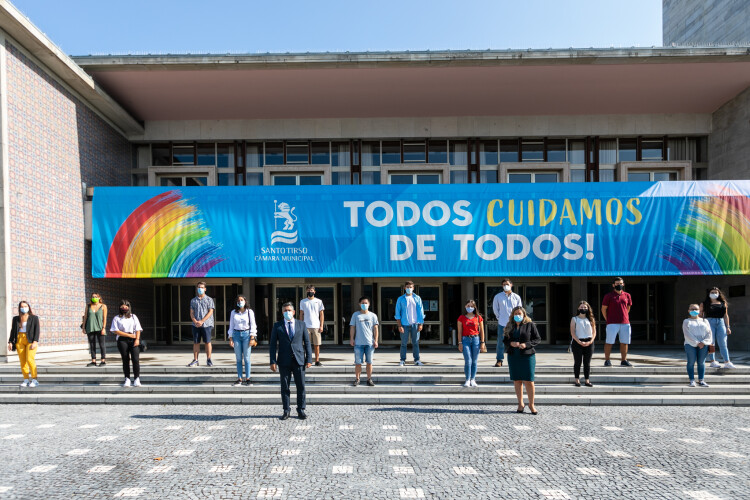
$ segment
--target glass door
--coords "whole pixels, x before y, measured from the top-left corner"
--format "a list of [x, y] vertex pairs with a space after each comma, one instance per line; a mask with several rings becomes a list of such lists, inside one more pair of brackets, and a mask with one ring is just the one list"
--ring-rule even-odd
[[[536, 324], [543, 343], [549, 343], [548, 326], [548, 284], [514, 284], [513, 291], [521, 297], [523, 305], [527, 313]], [[492, 306], [495, 296], [499, 293], [503, 292], [501, 284], [487, 284], [485, 289], [486, 293], [486, 331], [488, 346], [496, 343], [499, 335], [501, 335], [505, 325], [498, 325]]]
[[[415, 292], [422, 299], [425, 315], [425, 320], [420, 337], [420, 343], [431, 344], [440, 344], [443, 340], [443, 329], [440, 317], [442, 300], [442, 287], [438, 284], [433, 285], [415, 285]], [[400, 334], [398, 330], [398, 323], [394, 318], [397, 299], [403, 294], [403, 285], [384, 285], [378, 287], [378, 317], [381, 328], [381, 335], [383, 344], [400, 344]]]
[[[336, 287], [333, 285], [315, 285], [316, 291], [316, 297], [323, 301], [324, 307], [324, 331], [322, 335], [323, 344], [334, 344], [338, 343], [339, 334], [335, 319], [337, 316], [338, 305], [335, 299], [336, 295]], [[299, 318], [300, 301], [304, 298], [306, 298], [305, 285], [274, 285], [275, 307], [271, 314], [272, 322], [280, 321], [282, 317], [281, 310], [282, 305], [287, 302], [293, 303], [295, 308], [297, 318]]]
[[[176, 343], [193, 343], [192, 328], [192, 322], [190, 318], [190, 300], [196, 296], [196, 286], [192, 285], [175, 285], [171, 287], [172, 300], [171, 317], [172, 341]], [[207, 284], [206, 294], [214, 300], [215, 307], [214, 316], [214, 329], [212, 333], [212, 341], [219, 342], [228, 342], [227, 332], [229, 321], [229, 309], [239, 291], [239, 285], [235, 284], [221, 285]]]

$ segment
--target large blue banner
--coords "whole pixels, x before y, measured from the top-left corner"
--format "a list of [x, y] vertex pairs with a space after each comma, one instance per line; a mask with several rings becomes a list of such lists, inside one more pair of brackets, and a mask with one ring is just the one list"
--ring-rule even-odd
[[267, 277], [552, 276], [724, 274], [749, 274], [750, 262], [750, 181], [629, 183], [498, 184], [257, 187], [96, 188], [93, 204], [93, 277]]

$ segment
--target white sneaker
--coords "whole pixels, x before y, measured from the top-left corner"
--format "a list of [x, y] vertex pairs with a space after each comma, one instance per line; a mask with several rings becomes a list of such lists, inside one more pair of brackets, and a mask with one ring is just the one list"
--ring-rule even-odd
[[399, 362], [399, 366], [405, 366], [405, 362], [403, 360]]
[[463, 387], [471, 387], [471, 383], [470, 380], [466, 380], [464, 384], [463, 383]]
[[38, 381], [35, 379], [31, 379], [30, 384], [29, 382], [29, 387], [35, 388], [33, 387], [38, 387], [39, 385]]
[[696, 387], [696, 384], [694, 380], [691, 380], [689, 384], [689, 387], [694, 387], [692, 388]]
[[417, 366], [424, 366], [424, 365], [421, 361], [417, 360], [419, 361], [415, 361], [414, 365]]
[[728, 362], [724, 364], [724, 369], [732, 369], [736, 368], [735, 365], [734, 366], [732, 362]]
[[720, 368], [721, 366], [718, 362], [714, 360], [710, 365], [711, 368]]
[[135, 379], [133, 383], [133, 386], [137, 387], [141, 387], [141, 383], [139, 377], [135, 378]]
[[21, 382], [20, 387], [29, 387], [30, 381], [28, 379], [24, 379], [22, 383]]
[[699, 383], [699, 384], [701, 387], [705, 387], [707, 388], [710, 386], [703, 380], [702, 379]]
[[477, 384], [475, 379], [473, 379], [469, 382], [471, 383], [471, 387], [476, 387], [479, 385]]
[[131, 385], [131, 380], [128, 378], [126, 378], [123, 383], [122, 386], [123, 387], [130, 387]]

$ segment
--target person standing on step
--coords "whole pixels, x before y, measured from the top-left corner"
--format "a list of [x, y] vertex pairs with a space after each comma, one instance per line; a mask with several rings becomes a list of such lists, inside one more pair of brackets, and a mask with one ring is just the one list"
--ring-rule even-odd
[[140, 348], [140, 338], [142, 331], [141, 325], [136, 315], [132, 313], [131, 305], [128, 300], [124, 299], [120, 302], [119, 314], [114, 317], [110, 328], [111, 332], [116, 335], [116, 339], [118, 350], [121, 356], [123, 365], [123, 373], [125, 378], [122, 387], [131, 387], [130, 373], [130, 362], [132, 361], [134, 379], [132, 385], [136, 387], [141, 387], [140, 377], [140, 364], [139, 360]]
[[476, 302], [470, 298], [465, 304], [465, 313], [458, 318], [457, 325], [457, 330], [459, 339], [458, 350], [463, 353], [465, 363], [464, 370], [466, 380], [463, 387], [477, 387], [476, 376], [479, 352], [486, 352], [484, 325], [483, 319], [477, 310]]
[[40, 333], [40, 325], [38, 317], [34, 315], [28, 302], [22, 300], [18, 305], [18, 315], [13, 317], [11, 323], [11, 330], [8, 345], [8, 351], [17, 350], [22, 373], [24, 379], [20, 387], [37, 387], [39, 384], [37, 380], [37, 369], [35, 358], [38, 349]]
[[571, 348], [574, 358], [574, 366], [575, 386], [580, 388], [580, 374], [581, 364], [583, 364], [584, 378], [585, 385], [588, 387], [594, 387], [590, 380], [590, 364], [594, 350], [594, 343], [596, 336], [596, 327], [595, 320], [592, 309], [588, 302], [584, 301], [580, 301], [577, 310], [577, 315], [572, 317], [570, 325], [570, 331], [572, 339]]
[[504, 354], [503, 341], [503, 328], [509, 321], [513, 309], [522, 306], [522, 300], [520, 296], [512, 291], [513, 287], [512, 281], [508, 278], [504, 278], [501, 283], [503, 291], [496, 294], [493, 300], [493, 311], [497, 320], [498, 335], [496, 349], [496, 360], [495, 367], [502, 367]]
[[364, 296], [359, 299], [360, 311], [356, 311], [352, 316], [350, 322], [350, 345], [354, 348], [355, 360], [355, 377], [354, 386], [358, 386], [360, 382], [361, 366], [364, 358], [366, 365], [367, 385], [371, 387], [375, 385], [372, 379], [372, 358], [374, 350], [378, 347], [378, 320], [377, 315], [369, 311], [370, 303], [369, 298]]
[[308, 330], [314, 350], [315, 358], [315, 366], [322, 366], [320, 359], [320, 347], [322, 343], [322, 335], [324, 327], [324, 306], [323, 301], [315, 297], [316, 290], [313, 285], [308, 285], [306, 288], [307, 297], [300, 302], [300, 320], [304, 321]]
[[694, 368], [697, 361], [698, 367], [698, 378], [700, 387], [709, 387], [704, 379], [705, 371], [705, 362], [708, 352], [708, 347], [712, 342], [712, 330], [708, 320], [700, 317], [700, 306], [697, 304], [690, 304], [688, 311], [689, 316], [683, 322], [682, 328], [684, 336], [684, 346], [687, 357], [687, 372], [690, 380], [689, 387], [695, 387]]
[[523, 413], [525, 406], [523, 400], [523, 391], [525, 386], [527, 394], [531, 413], [536, 416], [534, 380], [535, 376], [535, 351], [534, 347], [540, 343], [541, 339], [536, 326], [528, 315], [523, 307], [515, 307], [512, 312], [512, 316], [503, 331], [503, 341], [508, 355], [508, 366], [510, 377], [514, 382], [515, 391], [518, 401], [517, 413]]
[[[709, 290], [701, 306], [701, 314], [703, 318], [707, 319], [712, 331], [712, 337], [716, 348], [720, 353], [724, 362], [724, 369], [730, 369], [735, 368], [729, 357], [728, 346], [728, 337], [731, 333], [730, 322], [728, 314], [728, 303], [722, 291], [718, 287], [714, 287]], [[710, 352], [707, 358], [711, 363], [711, 368], [717, 368], [721, 367], [716, 358], [715, 352]]]
[[99, 366], [106, 366], [106, 333], [107, 307], [101, 300], [99, 293], [92, 293], [89, 304], [87, 304], [83, 317], [82, 330], [87, 335], [90, 349], [91, 362], [87, 364], [87, 367], [97, 366], [96, 359], [96, 347], [98, 342], [101, 358], [101, 362]]
[[290, 385], [293, 376], [297, 392], [297, 409], [298, 417], [303, 420], [307, 418], [305, 411], [306, 405], [305, 370], [311, 366], [312, 352], [309, 334], [304, 321], [294, 319], [295, 311], [293, 303], [288, 302], [282, 305], [283, 319], [275, 323], [272, 328], [269, 348], [270, 360], [270, 369], [274, 372], [279, 371], [281, 384], [281, 393], [283, 409], [281, 420], [288, 420], [291, 411], [290, 394]]
[[404, 294], [399, 297], [396, 304], [394, 317], [398, 322], [398, 329], [401, 338], [400, 359], [400, 366], [404, 366], [406, 360], [408, 340], [411, 338], [414, 361], [415, 366], [424, 366], [420, 360], [419, 343], [420, 334], [422, 330], [425, 317], [423, 304], [421, 299], [414, 291], [415, 286], [413, 281], [406, 281], [404, 287]]
[[212, 351], [211, 336], [214, 324], [214, 317], [215, 307], [214, 300], [206, 294], [206, 283], [202, 281], [197, 283], [197, 292], [196, 297], [192, 298], [190, 304], [190, 317], [192, 322], [193, 348], [194, 360], [186, 366], [190, 367], [199, 366], [200, 342], [204, 341], [207, 357], [207, 367], [214, 366], [211, 359]]
[[612, 365], [610, 359], [612, 346], [619, 337], [621, 360], [620, 366], [632, 367], [632, 365], [627, 359], [628, 351], [628, 347], [631, 341], [631, 326], [629, 320], [629, 312], [632, 306], [632, 299], [629, 293], [623, 291], [625, 285], [624, 280], [620, 277], [614, 278], [612, 286], [613, 290], [605, 295], [603, 299], [601, 310], [602, 315], [606, 321], [606, 337], [604, 349], [605, 359], [604, 366], [608, 367]]
[[[237, 381], [233, 384], [236, 388], [243, 385], [251, 386], [250, 376], [251, 368], [251, 354], [252, 344], [257, 344], [256, 340], [257, 334], [257, 327], [253, 310], [246, 306], [246, 298], [242, 295], [238, 295], [235, 300], [235, 308], [231, 310], [230, 317], [229, 330], [230, 346], [234, 349], [236, 357]], [[244, 365], [245, 378], [242, 377], [243, 371], [243, 361]]]

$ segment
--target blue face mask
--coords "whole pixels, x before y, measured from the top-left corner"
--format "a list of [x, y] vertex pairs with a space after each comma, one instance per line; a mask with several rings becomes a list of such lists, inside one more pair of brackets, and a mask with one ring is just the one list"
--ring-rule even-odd
[[365, 303], [363, 303], [359, 305], [363, 311], [367, 311], [369, 307], [369, 304]]
[[514, 321], [521, 323], [520, 322], [522, 321], [524, 317], [521, 315], [514, 315]]
[[293, 318], [293, 312], [291, 311], [284, 311], [283, 314], [284, 318], [288, 321], [291, 321]]
[[413, 291], [413, 289], [409, 287], [410, 288], [405, 288], [405, 293], [409, 295], [411, 295]]
[[20, 310], [21, 313], [24, 314], [28, 313], [29, 309], [26, 307], [21, 307]]
[[245, 306], [245, 302], [243, 301], [239, 301], [238, 303], [237, 301], [237, 305], [239, 308], [243, 308]]
[[205, 293], [205, 289], [201, 288], [197, 288], [197, 293], [199, 296], [204, 294]]
[[699, 315], [699, 311], [695, 310], [690, 310], [689, 313], [692, 317], [697, 317]]

